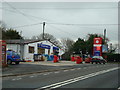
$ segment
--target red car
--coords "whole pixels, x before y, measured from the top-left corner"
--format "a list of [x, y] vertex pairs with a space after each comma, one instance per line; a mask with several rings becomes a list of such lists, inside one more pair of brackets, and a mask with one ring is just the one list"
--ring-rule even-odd
[[89, 57], [85, 59], [85, 63], [90, 63], [92, 59], [93, 58]]

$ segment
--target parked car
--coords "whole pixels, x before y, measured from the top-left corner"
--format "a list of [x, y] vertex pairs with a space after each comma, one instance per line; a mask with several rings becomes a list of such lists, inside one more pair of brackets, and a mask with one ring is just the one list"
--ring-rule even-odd
[[6, 51], [7, 55], [7, 64], [12, 64], [12, 62], [15, 62], [15, 64], [19, 64], [20, 61], [21, 63], [20, 55], [14, 51], [10, 50], [8, 50]]
[[96, 65], [97, 63], [101, 64], [101, 63], [105, 64], [107, 61], [101, 56], [93, 56], [91, 61], [92, 65], [95, 61]]
[[87, 57], [89, 58], [85, 58], [85, 63], [90, 63], [92, 59], [91, 57]]

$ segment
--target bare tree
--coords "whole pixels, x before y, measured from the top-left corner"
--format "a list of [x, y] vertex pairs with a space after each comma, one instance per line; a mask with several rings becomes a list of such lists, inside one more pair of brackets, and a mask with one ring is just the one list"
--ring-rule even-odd
[[[44, 33], [44, 40], [46, 40], [50, 41], [60, 47], [60, 42], [52, 35], [48, 33]], [[37, 36], [33, 36], [32, 39], [43, 40], [43, 34], [41, 32], [41, 34]]]
[[74, 41], [69, 38], [63, 38], [62, 37], [61, 42], [64, 48], [65, 52], [69, 51], [69, 50], [72, 46], [74, 43]]

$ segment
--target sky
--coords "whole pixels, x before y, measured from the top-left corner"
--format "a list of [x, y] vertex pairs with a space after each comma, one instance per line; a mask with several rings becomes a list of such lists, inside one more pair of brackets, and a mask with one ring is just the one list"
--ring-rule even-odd
[[45, 33], [47, 33], [51, 34], [58, 39], [65, 38], [69, 38], [73, 40], [78, 40], [76, 39], [81, 38], [86, 39], [87, 34], [92, 34], [96, 33], [99, 34], [103, 34], [104, 29], [108, 30], [107, 31], [107, 36], [110, 40], [109, 44], [110, 43], [117, 43], [118, 41], [118, 2], [8, 2], [4, 1], [2, 4], [2, 18], [0, 18], [5, 23], [8, 28], [12, 28], [17, 30], [19, 32], [23, 31], [22, 32], [22, 36], [24, 36], [26, 38], [31, 38], [32, 36], [36, 36], [42, 33], [43, 30], [41, 29], [43, 28], [42, 23], [44, 22], [46, 23], [45, 28]]

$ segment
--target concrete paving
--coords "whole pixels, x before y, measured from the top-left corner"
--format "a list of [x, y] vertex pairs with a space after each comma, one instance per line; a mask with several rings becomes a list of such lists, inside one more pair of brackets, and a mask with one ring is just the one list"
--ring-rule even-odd
[[31, 74], [35, 73], [39, 73], [53, 71], [61, 70], [70, 69], [76, 66], [78, 67], [81, 65], [79, 64], [74, 63], [76, 62], [66, 61], [60, 61], [56, 63], [54, 63], [51, 61], [41, 61], [37, 62], [22, 62], [18, 65], [12, 64], [14, 65], [8, 65], [8, 67], [2, 69], [2, 77], [10, 76], [19, 75]]
[[[55, 63], [52, 61], [39, 61], [37, 62], [27, 62], [27, 64], [32, 64], [41, 65], [54, 66], [69, 66], [76, 65], [76, 63], [71, 61], [60, 61]], [[26, 64], [26, 62], [21, 62], [21, 64]]]

